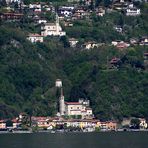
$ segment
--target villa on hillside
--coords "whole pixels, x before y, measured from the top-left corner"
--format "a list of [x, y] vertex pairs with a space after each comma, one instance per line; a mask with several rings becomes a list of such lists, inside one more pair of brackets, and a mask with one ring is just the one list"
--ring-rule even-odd
[[96, 48], [99, 47], [99, 44], [93, 41], [88, 41], [90, 42], [85, 42], [82, 46], [83, 48], [88, 49], [92, 49], [96, 47]]
[[126, 10], [126, 15], [129, 16], [137, 16], [141, 14], [140, 11], [141, 10], [133, 6], [133, 4], [130, 4]]
[[33, 43], [39, 42], [43, 42], [43, 36], [40, 35], [36, 33], [34, 34], [29, 34], [27, 37], [27, 39]]

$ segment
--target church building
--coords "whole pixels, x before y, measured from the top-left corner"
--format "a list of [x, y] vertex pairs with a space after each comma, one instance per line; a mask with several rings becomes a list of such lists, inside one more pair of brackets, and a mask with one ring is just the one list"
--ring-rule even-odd
[[56, 85], [57, 87], [60, 86], [59, 88], [61, 91], [60, 97], [59, 100], [59, 112], [61, 116], [65, 115], [70, 116], [79, 116], [79, 114], [82, 118], [83, 119], [92, 119], [94, 116], [91, 108], [90, 107], [90, 101], [86, 99], [79, 99], [78, 102], [65, 102], [64, 98], [62, 85], [58, 85], [63, 83], [61, 82], [60, 82], [59, 78], [56, 82]]
[[62, 31], [62, 28], [59, 23], [59, 18], [57, 14], [56, 15], [56, 23], [48, 23], [42, 24], [41, 29], [41, 35], [44, 36], [65, 36], [66, 34], [66, 32]]

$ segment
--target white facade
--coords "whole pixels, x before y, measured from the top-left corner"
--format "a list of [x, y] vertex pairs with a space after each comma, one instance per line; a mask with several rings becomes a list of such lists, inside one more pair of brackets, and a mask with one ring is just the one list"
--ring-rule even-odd
[[97, 43], [93, 42], [88, 42], [82, 45], [85, 49], [92, 49], [96, 47], [96, 49], [99, 45]]
[[140, 121], [140, 128], [142, 129], [146, 129], [148, 126], [148, 124], [147, 124], [145, 119], [139, 119]]
[[140, 11], [140, 9], [137, 9], [137, 8], [132, 5], [134, 4], [130, 4], [128, 8], [126, 10], [126, 15], [129, 16], [137, 16], [141, 14]]
[[47, 23], [47, 20], [41, 19], [36, 22], [39, 24], [45, 23], [43, 24]]
[[29, 34], [27, 38], [27, 39], [33, 43], [39, 42], [43, 42], [43, 36], [42, 36], [38, 34]]
[[56, 16], [56, 23], [47, 23], [41, 26], [41, 31], [42, 29], [41, 34], [43, 36], [65, 36], [66, 34], [66, 32], [62, 31], [62, 29], [59, 23], [59, 18], [60, 17]]
[[79, 41], [77, 39], [71, 38], [70, 37], [69, 42], [71, 47], [76, 47], [76, 45]]
[[[68, 115], [81, 115], [82, 108], [84, 107], [81, 106], [83, 105], [78, 102], [65, 102], [65, 114]], [[85, 109], [83, 109], [83, 110], [84, 110]]]
[[93, 113], [91, 108], [89, 108], [89, 100], [86, 100], [80, 99], [79, 102], [65, 102], [65, 115], [71, 116], [72, 115], [81, 115], [83, 119], [84, 118], [91, 118], [93, 117]]
[[37, 9], [41, 9], [41, 4], [29, 4], [29, 8], [31, 9], [36, 8]]

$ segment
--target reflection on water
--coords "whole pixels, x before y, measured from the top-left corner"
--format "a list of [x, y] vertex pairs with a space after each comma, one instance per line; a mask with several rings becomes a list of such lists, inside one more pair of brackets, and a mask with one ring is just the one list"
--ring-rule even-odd
[[99, 133], [52, 133], [54, 134], [48, 133], [43, 133], [23, 134], [0, 134], [0, 148], [148, 148], [148, 132], [104, 132]]

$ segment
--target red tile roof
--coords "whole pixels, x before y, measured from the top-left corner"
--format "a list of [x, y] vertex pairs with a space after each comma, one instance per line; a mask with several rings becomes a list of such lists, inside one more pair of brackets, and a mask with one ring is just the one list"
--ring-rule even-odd
[[66, 105], [81, 105], [81, 103], [77, 102], [65, 102]]
[[40, 37], [42, 36], [36, 33], [32, 34], [27, 35], [30, 37]]

